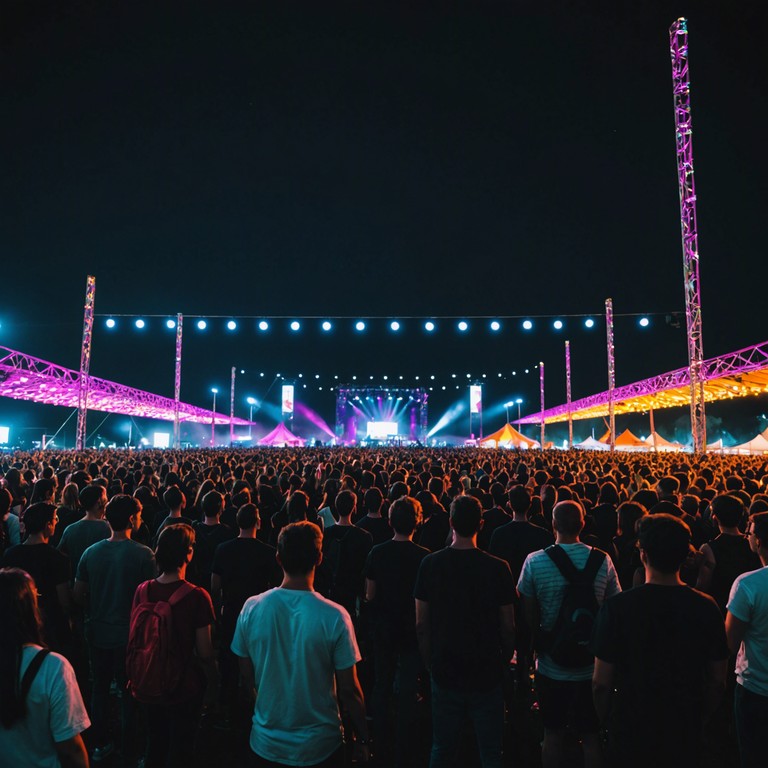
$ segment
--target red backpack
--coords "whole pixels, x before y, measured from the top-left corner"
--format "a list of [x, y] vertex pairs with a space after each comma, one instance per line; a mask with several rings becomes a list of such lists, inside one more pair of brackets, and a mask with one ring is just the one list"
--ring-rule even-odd
[[149, 600], [149, 586], [151, 582], [147, 581], [139, 586], [137, 591], [138, 603], [132, 611], [126, 655], [126, 666], [129, 689], [136, 700], [147, 703], [160, 702], [172, 695], [181, 683], [186, 667], [173, 626], [173, 608], [196, 588], [187, 582], [182, 583], [167, 601], [161, 600], [153, 602]]

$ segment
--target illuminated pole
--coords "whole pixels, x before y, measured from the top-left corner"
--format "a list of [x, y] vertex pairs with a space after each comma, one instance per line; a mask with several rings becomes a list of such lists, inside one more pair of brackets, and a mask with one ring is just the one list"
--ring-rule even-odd
[[234, 445], [234, 414], [235, 392], [235, 385], [236, 369], [233, 365], [231, 369], [231, 385], [230, 408], [230, 447]]
[[515, 402], [516, 402], [518, 410], [518, 427], [520, 427], [521, 411], [521, 403], [523, 402], [522, 398], [517, 398]]
[[654, 452], [657, 452], [657, 437], [655, 429], [654, 418], [654, 412], [653, 407], [651, 404], [649, 413], [650, 417], [650, 424], [651, 432], [653, 440], [653, 448]]
[[182, 355], [182, 343], [183, 317], [181, 313], [178, 313], [176, 323], [175, 373], [174, 392], [174, 446], [177, 450], [181, 447], [180, 434], [180, 420], [179, 416], [180, 402], [181, 371]]
[[252, 434], [253, 412], [253, 408], [257, 401], [252, 397], [248, 397], [247, 402], [249, 406], [249, 440], [252, 440]]
[[702, 323], [696, 212], [696, 200], [693, 162], [687, 20], [681, 17], [670, 26], [670, 48], [673, 77], [673, 91], [676, 133], [676, 149], [680, 204], [684, 281], [691, 397], [691, 428], [694, 453], [700, 453], [706, 450], [706, 431], [704, 390], [701, 372], [703, 360]]
[[571, 399], [571, 369], [570, 348], [569, 341], [566, 339], [565, 344], [566, 381], [567, 410], [568, 412], [568, 445], [569, 449], [573, 447], [573, 429], [572, 422]]
[[509, 423], [509, 416], [508, 409], [511, 404], [510, 402], [506, 402], [504, 405], [506, 417], [506, 422]]
[[78, 382], [78, 413], [76, 437], [76, 451], [85, 449], [88, 393], [89, 383], [89, 371], [91, 352], [95, 294], [95, 277], [88, 275], [87, 279], [85, 300], [81, 358]]
[[218, 388], [212, 388], [211, 391], [213, 395], [212, 415], [211, 424], [211, 447], [214, 447], [215, 443], [215, 430], [216, 408], [216, 396], [218, 392]]
[[540, 437], [541, 449], [544, 450], [545, 432], [545, 423], [544, 419], [545, 403], [545, 392], [544, 387], [545, 375], [544, 362], [539, 362], [540, 372], [540, 396], [541, 414]]
[[613, 335], [613, 310], [612, 299], [608, 298], [605, 302], [607, 341], [608, 377], [608, 391], [610, 446], [612, 454], [615, 450], [615, 415], [614, 400], [615, 378], [614, 333]]

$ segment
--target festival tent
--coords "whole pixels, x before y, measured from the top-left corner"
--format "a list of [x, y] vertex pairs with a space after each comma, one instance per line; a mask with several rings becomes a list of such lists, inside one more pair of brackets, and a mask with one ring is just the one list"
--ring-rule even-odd
[[706, 452], [724, 452], [724, 446], [722, 438], [721, 438], [716, 441], [712, 443], [706, 445]]
[[653, 450], [654, 446], [658, 452], [669, 452], [680, 451], [684, 448], [681, 443], [671, 442], [662, 437], [657, 431], [649, 435], [644, 442]]
[[616, 437], [615, 442], [615, 449], [623, 451], [632, 451], [647, 450], [647, 444], [642, 440], [636, 436], [627, 428], [627, 429]]
[[585, 450], [597, 450], [604, 451], [609, 450], [609, 445], [590, 436], [581, 442], [574, 444], [574, 448]]
[[743, 454], [761, 454], [768, 453], [768, 428], [764, 432], [757, 435], [751, 440], [747, 442], [728, 449], [728, 453]]
[[301, 438], [296, 436], [281, 422], [277, 427], [258, 441], [258, 444], [264, 446], [276, 446], [280, 447], [284, 446], [299, 447], [304, 445], [305, 441]]
[[499, 447], [523, 449], [535, 448], [539, 448], [539, 443], [523, 435], [508, 423], [499, 430], [487, 436], [480, 441], [480, 445], [486, 447]]

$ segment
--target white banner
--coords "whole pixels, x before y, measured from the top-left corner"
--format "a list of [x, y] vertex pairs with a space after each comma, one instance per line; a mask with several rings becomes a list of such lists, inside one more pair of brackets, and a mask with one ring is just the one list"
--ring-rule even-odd
[[482, 413], [482, 385], [470, 385], [470, 413], [474, 414], [477, 413]]
[[286, 384], [282, 386], [282, 414], [290, 414], [294, 412], [294, 386]]

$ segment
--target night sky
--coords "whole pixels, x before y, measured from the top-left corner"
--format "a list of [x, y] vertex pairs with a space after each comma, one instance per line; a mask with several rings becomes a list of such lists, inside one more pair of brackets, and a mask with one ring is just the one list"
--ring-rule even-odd
[[[238, 380], [237, 415], [247, 416], [246, 394], [279, 402], [276, 372], [297, 380], [299, 398], [333, 426], [335, 400], [328, 387], [339, 381], [381, 383], [435, 376], [430, 425], [457, 399], [467, 400], [467, 375], [485, 382], [486, 433], [504, 423], [503, 401], [524, 397], [523, 412], [538, 409], [538, 360], [546, 362], [548, 406], [565, 402], [564, 341], [571, 339], [574, 400], [607, 388], [604, 301], [614, 299], [617, 385], [686, 365], [687, 356], [668, 27], [679, 16], [688, 16], [705, 357], [713, 357], [765, 340], [766, 79], [764, 3], [684, 2], [494, 3], [82, 2], [5, 1], [0, 19], [2, 293], [0, 344], [77, 369], [86, 274], [97, 276], [96, 313], [218, 316], [203, 334], [186, 322], [182, 400], [210, 408], [210, 387], [219, 386], [228, 412], [229, 367], [246, 370]], [[141, 335], [124, 319], [109, 333], [98, 317], [90, 373], [172, 397], [173, 335], [154, 317]], [[363, 336], [351, 329], [356, 318], [511, 317], [495, 335], [478, 319], [463, 336], [445, 319], [431, 338], [414, 318], [395, 336], [377, 319]], [[712, 426], [746, 438], [767, 425], [763, 400], [709, 407]], [[69, 412], [3, 401], [0, 417], [34, 433], [56, 430]], [[334, 333], [323, 335], [313, 319], [296, 335], [277, 319], [268, 335], [243, 318], [235, 335], [223, 329], [227, 317], [337, 318]], [[687, 411], [657, 413], [657, 428], [670, 437], [686, 423]], [[102, 434], [118, 437], [127, 417], [112, 417]], [[599, 323], [589, 332], [577, 315], [594, 315]], [[638, 330], [637, 314], [650, 313], [651, 328]], [[618, 421], [647, 435], [645, 421]], [[526, 316], [537, 324], [528, 334], [519, 327]], [[567, 327], [556, 333], [550, 323], [560, 315]]]

